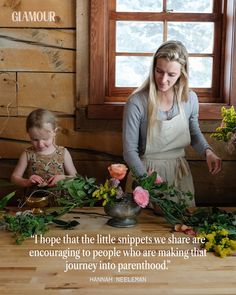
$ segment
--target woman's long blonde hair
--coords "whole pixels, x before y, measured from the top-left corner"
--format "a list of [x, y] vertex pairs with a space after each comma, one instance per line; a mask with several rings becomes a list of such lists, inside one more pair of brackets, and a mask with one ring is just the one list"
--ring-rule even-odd
[[159, 101], [157, 85], [156, 86], [154, 73], [157, 59], [163, 58], [169, 61], [174, 61], [178, 62], [181, 66], [181, 74], [174, 87], [174, 91], [178, 102], [183, 101], [187, 101], [189, 93], [188, 77], [189, 71], [188, 58], [188, 54], [186, 49], [184, 45], [179, 41], [172, 40], [165, 42], [158, 48], [153, 57], [148, 78], [144, 81], [142, 85], [136, 89], [133, 93], [138, 93], [144, 91], [149, 91], [148, 100], [148, 138], [151, 139], [151, 132], [153, 123], [156, 118], [157, 110], [158, 112]]

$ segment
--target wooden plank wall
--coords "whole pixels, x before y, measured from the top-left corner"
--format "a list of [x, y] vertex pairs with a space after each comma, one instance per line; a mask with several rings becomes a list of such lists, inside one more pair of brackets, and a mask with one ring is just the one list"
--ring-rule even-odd
[[[57, 140], [58, 144], [68, 147], [78, 170], [80, 174], [97, 177], [100, 182], [107, 177], [107, 167], [110, 163], [122, 161], [121, 121], [91, 120], [86, 119], [86, 107], [88, 99], [89, 62], [88, 58], [89, 46], [89, 0], [0, 0], [0, 158], [0, 178], [9, 178], [16, 161], [23, 150], [29, 144], [27, 135], [25, 131], [25, 118], [34, 108], [43, 107], [55, 112], [59, 118], [59, 124], [61, 128], [58, 133]], [[197, 200], [198, 204], [235, 204], [234, 193], [236, 186], [234, 173], [236, 161], [235, 154], [230, 156], [224, 150], [224, 145], [209, 139], [209, 133], [213, 131], [219, 122], [213, 122], [201, 121], [201, 127], [205, 134], [224, 161], [222, 174], [214, 177], [209, 176], [204, 160], [195, 154], [192, 150], [188, 149], [187, 154], [193, 173], [195, 183]], [[55, 11], [56, 15], [55, 22], [13, 22], [11, 17], [13, 10], [22, 11]], [[80, 129], [75, 131], [75, 110], [80, 106], [79, 115]], [[7, 190], [1, 190], [0, 195], [4, 195]]]

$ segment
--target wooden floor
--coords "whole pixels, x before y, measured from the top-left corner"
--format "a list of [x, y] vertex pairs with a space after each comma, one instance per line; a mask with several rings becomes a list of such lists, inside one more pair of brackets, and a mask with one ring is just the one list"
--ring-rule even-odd
[[[190, 250], [197, 246], [191, 243], [177, 244], [177, 238], [189, 237], [183, 234], [173, 233], [162, 217], [157, 217], [149, 210], [143, 210], [138, 219], [138, 224], [132, 228], [121, 229], [108, 226], [106, 222], [109, 217], [96, 213], [104, 214], [102, 208], [79, 209], [67, 218], [77, 217], [80, 222], [76, 229], [64, 231], [53, 226], [43, 237], [51, 237], [63, 239], [67, 234], [69, 238], [73, 237], [76, 244], [68, 243], [62, 243], [52, 246], [44, 244], [36, 244], [34, 239], [28, 239], [21, 245], [15, 245], [10, 232], [0, 230], [0, 295], [9, 295], [35, 295], [80, 294], [89, 295], [120, 294], [125, 295], [132, 294], [141, 295], [145, 294], [180, 295], [189, 295], [198, 294], [213, 295], [236, 294], [236, 257], [232, 256], [221, 259], [209, 253], [205, 256], [191, 256], [187, 259], [180, 257], [143, 257], [145, 251], [150, 250], [171, 249]], [[123, 253], [120, 257], [111, 258], [105, 257], [105, 250], [119, 251], [131, 249], [129, 245], [120, 243], [119, 238], [126, 237], [160, 238], [175, 239], [173, 244], [158, 244], [145, 242], [141, 245], [133, 246], [133, 250], [140, 250], [141, 257], [124, 257]], [[29, 250], [68, 250], [68, 248], [80, 250], [81, 257], [77, 259], [72, 258], [64, 259], [60, 257], [29, 257]], [[129, 263], [137, 264], [145, 261], [151, 265], [160, 265], [165, 261], [168, 269], [162, 270], [144, 270], [144, 265], [142, 270], [125, 270], [117, 272], [118, 264], [123, 267]], [[72, 270], [65, 272], [66, 261], [88, 266], [89, 263], [97, 263], [98, 269], [94, 272], [87, 270]], [[98, 250], [103, 250], [102, 257], [82, 257], [82, 249], [87, 250], [89, 254], [94, 253], [99, 254]], [[98, 266], [100, 262], [115, 265], [116, 270], [101, 270]], [[107, 239], [114, 238], [115, 244], [98, 243], [97, 234]], [[90, 238], [94, 237], [95, 243], [90, 245], [82, 244], [82, 236], [85, 240], [86, 236]]]

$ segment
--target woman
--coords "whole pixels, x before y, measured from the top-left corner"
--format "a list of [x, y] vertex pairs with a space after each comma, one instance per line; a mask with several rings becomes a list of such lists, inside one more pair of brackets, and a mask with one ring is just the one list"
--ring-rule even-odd
[[[149, 76], [144, 82], [130, 97], [125, 107], [123, 125], [123, 155], [128, 166], [134, 170], [136, 174], [140, 176], [154, 170], [158, 172], [162, 179], [184, 191], [191, 191], [194, 195], [194, 189], [192, 177], [190, 169], [185, 157], [185, 148], [190, 144], [201, 155], [205, 156], [210, 173], [215, 174], [221, 170], [221, 159], [214, 153], [202, 134], [199, 127], [198, 118], [198, 114], [199, 108], [197, 96], [194, 92], [189, 90], [188, 83], [188, 54], [186, 49], [180, 41], [167, 41], [159, 47], [153, 57]], [[131, 177], [128, 177], [128, 184], [131, 184]], [[194, 205], [194, 201], [189, 203], [190, 207]]]

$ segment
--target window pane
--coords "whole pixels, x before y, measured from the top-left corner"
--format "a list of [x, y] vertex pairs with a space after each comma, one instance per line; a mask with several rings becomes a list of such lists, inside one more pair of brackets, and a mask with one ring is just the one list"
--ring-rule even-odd
[[147, 78], [148, 75], [152, 57], [146, 57], [138, 56], [140, 57], [132, 56], [127, 56], [129, 57], [121, 56], [117, 56], [116, 59], [116, 71], [115, 86], [118, 87], [137, 87], [141, 85], [143, 81]]
[[121, 0], [117, 0], [116, 3], [116, 11], [120, 12], [122, 11], [131, 12], [159, 12], [163, 10], [162, 7], [162, 0]]
[[168, 40], [173, 39], [182, 41], [186, 47], [189, 53], [212, 53], [213, 51], [214, 28], [214, 24], [209, 22], [180, 22], [182, 23], [176, 22], [168, 22]]
[[173, 10], [173, 12], [191, 12], [208, 13], [212, 13], [213, 11], [213, 0], [184, 0], [186, 1], [180, 0], [167, 0], [167, 10]]
[[[139, 87], [149, 74], [152, 57], [116, 56], [116, 70], [115, 87]], [[212, 85], [212, 58], [206, 57], [207, 58], [199, 57], [190, 57], [189, 60], [190, 67], [189, 68], [190, 73], [189, 82], [190, 87], [201, 88], [210, 88]]]
[[203, 88], [211, 88], [212, 84], [212, 58], [208, 57], [204, 58], [205, 57], [190, 57], [189, 60], [189, 72], [190, 79], [189, 83], [190, 87]]
[[116, 52], [144, 52], [149, 53], [154, 52], [157, 48], [163, 41], [163, 24], [160, 22], [147, 22], [125, 21], [116, 21]]

